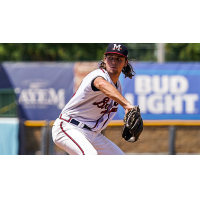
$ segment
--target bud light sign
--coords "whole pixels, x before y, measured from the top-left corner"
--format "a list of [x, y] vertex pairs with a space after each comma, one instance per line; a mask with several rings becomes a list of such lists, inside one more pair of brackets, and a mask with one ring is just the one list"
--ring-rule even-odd
[[[120, 78], [123, 89], [123, 94], [130, 103], [134, 105], [139, 105], [143, 119], [150, 120], [163, 120], [167, 119], [198, 120], [200, 119], [200, 63], [167, 63], [163, 64], [153, 63], [141, 63], [134, 65], [134, 63], [131, 63], [136, 71], [136, 75], [131, 79], [125, 78], [121, 75]], [[124, 114], [123, 109], [120, 108], [119, 111], [114, 119], [121, 119]]]

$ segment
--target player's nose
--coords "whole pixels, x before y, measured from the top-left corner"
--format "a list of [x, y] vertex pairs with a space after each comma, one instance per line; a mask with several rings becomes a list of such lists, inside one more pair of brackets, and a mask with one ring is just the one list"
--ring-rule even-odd
[[115, 64], [117, 60], [116, 58], [113, 58], [112, 61], [113, 64]]

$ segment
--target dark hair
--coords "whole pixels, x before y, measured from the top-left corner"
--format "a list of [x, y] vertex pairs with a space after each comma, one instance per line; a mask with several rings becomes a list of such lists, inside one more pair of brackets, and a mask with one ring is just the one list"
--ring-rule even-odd
[[[133, 69], [132, 65], [128, 62], [127, 66], [122, 69], [122, 73], [125, 75], [125, 79], [127, 77], [131, 79], [132, 79], [132, 77], [136, 74], [134, 70]], [[105, 60], [101, 60], [101, 62], [99, 68], [102, 68], [106, 70], [106, 65], [104, 61]], [[103, 56], [106, 57], [106, 55]]]

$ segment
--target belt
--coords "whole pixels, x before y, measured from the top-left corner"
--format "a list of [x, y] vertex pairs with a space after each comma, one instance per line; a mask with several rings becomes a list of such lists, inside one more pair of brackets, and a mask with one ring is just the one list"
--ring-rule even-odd
[[63, 118], [66, 118], [62, 116], [62, 114], [58, 117], [61, 119], [69, 123], [71, 123], [81, 128], [85, 128], [86, 129], [91, 130], [91, 128], [87, 126], [87, 125], [80, 122], [74, 119], [70, 118], [68, 120]]

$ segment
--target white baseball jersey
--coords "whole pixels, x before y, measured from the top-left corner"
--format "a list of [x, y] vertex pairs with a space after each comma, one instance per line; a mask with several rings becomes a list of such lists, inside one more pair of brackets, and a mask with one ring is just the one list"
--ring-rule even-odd
[[62, 116], [69, 117], [79, 121], [85, 124], [92, 129], [93, 132], [100, 132], [104, 129], [105, 129], [116, 113], [118, 108], [118, 103], [107, 97], [104, 93], [99, 90], [94, 90], [98, 88], [96, 88], [92, 87], [92, 82], [98, 77], [102, 77], [107, 81], [117, 88], [117, 89], [122, 95], [122, 89], [120, 81], [118, 80], [116, 85], [113, 83], [109, 75], [106, 70], [102, 69], [97, 69], [87, 75], [83, 80], [81, 84], [76, 92], [61, 112]]

